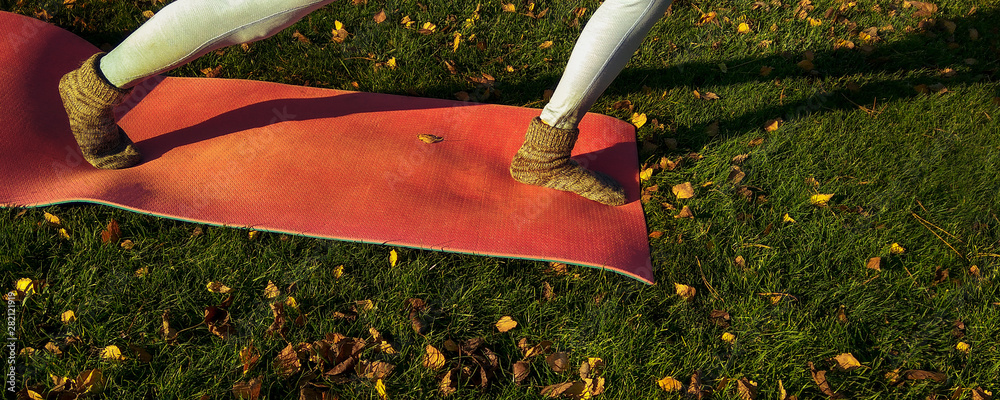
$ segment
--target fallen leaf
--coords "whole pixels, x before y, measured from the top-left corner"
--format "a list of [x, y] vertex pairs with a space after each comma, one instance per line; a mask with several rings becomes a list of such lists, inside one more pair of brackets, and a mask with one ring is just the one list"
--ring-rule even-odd
[[546, 363], [554, 372], [559, 373], [565, 372], [569, 366], [568, 353], [564, 352], [554, 352], [545, 358]]
[[900, 374], [903, 379], [908, 380], [923, 380], [928, 379], [933, 380], [937, 382], [945, 382], [947, 379], [947, 375], [943, 373], [930, 371], [920, 370], [906, 370]]
[[968, 353], [970, 349], [970, 345], [964, 342], [958, 342], [956, 346], [957, 350], [964, 353]]
[[769, 66], [762, 66], [759, 73], [760, 75], [765, 77], [770, 75], [774, 68]]
[[201, 70], [200, 72], [204, 74], [207, 78], [214, 78], [219, 77], [223, 68], [221, 65], [216, 66], [218, 67], [212, 68], [206, 68]]
[[894, 255], [900, 255], [905, 253], [906, 249], [898, 244], [899, 243], [892, 243], [890, 246], [890, 253]]
[[434, 369], [438, 369], [444, 366], [446, 360], [443, 354], [439, 350], [434, 347], [430, 345], [426, 345], [425, 349], [425, 353], [423, 357], [423, 366], [427, 368]]
[[980, 387], [978, 387], [972, 390], [972, 400], [993, 400], [992, 392], [985, 390]]
[[849, 371], [858, 368], [862, 366], [858, 360], [850, 353], [843, 353], [833, 358], [836, 363], [835, 366], [840, 370], [845, 371]]
[[61, 314], [61, 320], [64, 324], [68, 324], [76, 321], [76, 317], [74, 311], [70, 310], [67, 310]]
[[643, 169], [640, 173], [640, 180], [642, 181], [646, 181], [650, 179], [653, 173], [653, 169], [651, 168], [645, 168], [647, 169]]
[[912, 18], [922, 18], [929, 17], [936, 13], [938, 9], [936, 5], [932, 3], [927, 2], [915, 1], [903, 1], [904, 7], [913, 7], [918, 10], [912, 14]]
[[148, 19], [153, 17], [154, 16], [154, 12], [150, 10], [146, 10], [142, 12], [142, 14], [143, 16]]
[[232, 393], [239, 399], [250, 400], [255, 400], [259, 399], [262, 385], [261, 382], [261, 377], [257, 377], [246, 382], [240, 381], [233, 385]]
[[796, 223], [797, 221], [792, 218], [788, 213], [785, 213], [783, 216], [783, 222], [786, 223]]
[[726, 332], [722, 334], [721, 339], [725, 342], [731, 344], [735, 342], [736, 338], [733, 334], [729, 332]]
[[505, 12], [516, 12], [516, 7], [514, 4], [510, 3], [504, 3], [506, 4], [502, 4], [502, 10]]
[[749, 25], [745, 23], [740, 23], [737, 29], [738, 33], [743, 34], [750, 33], [751, 29]]
[[691, 301], [696, 294], [696, 289], [690, 286], [678, 283], [674, 283], [675, 287], [676, 294], [682, 298], [687, 301]]
[[690, 182], [684, 182], [686, 183], [676, 185], [672, 187], [672, 192], [679, 200], [686, 199], [694, 197], [694, 191], [692, 186]]
[[636, 126], [637, 129], [641, 128], [647, 121], [647, 119], [646, 114], [633, 113], [632, 117], [631, 118], [631, 123]]
[[58, 232], [63, 239], [70, 239], [71, 237], [68, 232], [65, 228], [62, 228], [58, 229]]
[[704, 12], [699, 19], [699, 20], [696, 25], [703, 25], [714, 21], [717, 16], [716, 12], [713, 11], [706, 14]]
[[735, 265], [739, 266], [741, 268], [746, 268], [746, 262], [744, 257], [740, 255], [738, 255], [734, 260]]
[[828, 202], [833, 198], [834, 194], [815, 194], [810, 197], [810, 203], [815, 206], [824, 207], [828, 206]]
[[513, 368], [513, 372], [515, 383], [519, 384], [525, 379], [526, 379], [530, 372], [530, 363], [526, 361], [522, 360], [514, 363]]
[[113, 218], [108, 224], [106, 228], [102, 231], [101, 236], [102, 243], [117, 243], [121, 236], [121, 232], [118, 224]]
[[541, 389], [541, 394], [546, 397], [553, 398], [562, 396], [564, 392], [567, 392], [574, 384], [574, 382], [566, 382], [557, 384], [546, 386]]
[[690, 379], [686, 393], [690, 396], [698, 400], [706, 398], [709, 394], [708, 390], [703, 389], [701, 378], [701, 371], [699, 370], [693, 373]]
[[252, 368], [256, 365], [260, 358], [260, 354], [253, 345], [251, 345], [240, 350], [239, 355], [243, 365], [243, 373], [245, 374]]
[[827, 371], [822, 371], [816, 370], [812, 362], [809, 362], [808, 365], [810, 369], [812, 377], [814, 381], [819, 387], [822, 392], [831, 398], [843, 398], [839, 393], [834, 392], [830, 384], [827, 380], [825, 376]]
[[222, 293], [224, 294], [232, 292], [232, 289], [226, 286], [220, 282], [215, 281], [211, 281], [206, 284], [208, 291], [215, 293]]
[[374, 20], [378, 25], [386, 20], [386, 14], [384, 9], [383, 9], [373, 17]]
[[757, 384], [756, 382], [752, 381], [745, 377], [744, 377], [737, 381], [737, 392], [741, 400], [755, 400], [758, 393]]
[[690, 208], [686, 205], [684, 206], [683, 206], [681, 210], [674, 218], [689, 218], [693, 219], [694, 215]]
[[540, 49], [546, 49], [552, 47], [553, 43], [554, 42], [550, 40], [542, 43], [537, 47]]
[[738, 185], [746, 176], [739, 166], [731, 165], [730, 168], [730, 173], [727, 180], [734, 185]]
[[126, 359], [122, 354], [120, 349], [114, 345], [110, 345], [103, 348], [100, 353], [100, 358], [105, 359], [122, 361]]
[[803, 60], [796, 64], [800, 67], [800, 68], [806, 71], [810, 71], [816, 68], [813, 62], [809, 60]]
[[388, 400], [388, 394], [387, 396], [386, 388], [382, 379], [378, 379], [375, 386], [377, 393], [379, 394], [380, 400]]
[[80, 372], [75, 380], [76, 384], [75, 392], [82, 394], [87, 393], [97, 393], [103, 391], [105, 384], [102, 371], [98, 369], [93, 369]]
[[882, 257], [873, 257], [869, 259], [868, 260], [866, 266], [867, 269], [881, 270]]
[[667, 376], [657, 381], [658, 385], [663, 390], [670, 393], [681, 391], [683, 386], [681, 382], [671, 376]]
[[311, 44], [311, 40], [306, 37], [297, 30], [292, 34], [293, 38], [294, 38], [301, 43], [307, 44]]
[[459, 371], [458, 369], [447, 371], [439, 384], [439, 390], [443, 396], [447, 396], [454, 393], [457, 389], [455, 379], [451, 378], [455, 373]]
[[359, 376], [368, 379], [378, 380], [383, 379], [389, 375], [394, 369], [396, 365], [381, 361], [374, 361], [370, 362], [366, 361], [359, 361], [358, 368], [360, 371]]
[[161, 332], [163, 335], [165, 340], [169, 342], [174, 340], [177, 338], [178, 332], [176, 329], [170, 327], [169, 320], [169, 310], [165, 310], [162, 315], [162, 327]]
[[502, 333], [510, 330], [517, 326], [517, 322], [509, 316], [504, 316], [495, 324], [496, 328]]
[[444, 140], [444, 138], [442, 137], [430, 134], [418, 134], [418, 139], [426, 143], [435, 143], [440, 142]]
[[264, 292], [265, 297], [270, 298], [274, 298], [280, 295], [280, 291], [277, 287], [273, 282], [269, 280]]
[[772, 119], [765, 122], [764, 127], [765, 131], [770, 132], [776, 131], [783, 123], [783, 119], [779, 118], [775, 119]]

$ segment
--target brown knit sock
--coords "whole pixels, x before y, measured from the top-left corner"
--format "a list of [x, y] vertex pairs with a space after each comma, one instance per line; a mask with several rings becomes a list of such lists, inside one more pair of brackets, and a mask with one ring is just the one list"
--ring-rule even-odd
[[570, 158], [570, 153], [574, 146], [579, 133], [578, 129], [559, 129], [548, 126], [537, 116], [531, 122], [523, 145], [513, 159], [510, 168], [511, 177], [523, 183], [576, 193], [588, 199], [608, 205], [618, 206], [626, 203], [625, 193], [620, 184], [612, 178], [602, 173], [583, 168]]
[[117, 88], [108, 81], [99, 70], [99, 60], [106, 53], [98, 53], [87, 59], [80, 68], [64, 75], [60, 81], [59, 91], [70, 122], [71, 129], [85, 159], [97, 168], [106, 169], [116, 169], [129, 167], [141, 162], [141, 156], [135, 149], [132, 142], [116, 123], [112, 109], [118, 105], [130, 91]]

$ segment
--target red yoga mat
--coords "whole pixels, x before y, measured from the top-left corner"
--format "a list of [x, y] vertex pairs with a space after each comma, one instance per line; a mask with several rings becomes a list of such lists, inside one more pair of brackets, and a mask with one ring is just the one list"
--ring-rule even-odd
[[[74, 34], [35, 19], [0, 11], [0, 109], [4, 110], [0, 130], [0, 205], [36, 207], [69, 202], [97, 203], [172, 219], [323, 238], [482, 255], [561, 262], [611, 270], [651, 284], [653, 280], [646, 226], [639, 195], [637, 150], [633, 125], [607, 116], [587, 113], [580, 124], [581, 134], [573, 155], [583, 165], [609, 174], [624, 185], [629, 203], [619, 207], [605, 206], [570, 193], [520, 184], [507, 171], [531, 119], [541, 113], [537, 109], [295, 86], [247, 80], [157, 77], [138, 86], [115, 114], [144, 157], [142, 164], [123, 170], [98, 170], [83, 160], [73, 137], [57, 89], [59, 79], [99, 50]], [[430, 144], [417, 139], [420, 133], [441, 136], [445, 140]]]

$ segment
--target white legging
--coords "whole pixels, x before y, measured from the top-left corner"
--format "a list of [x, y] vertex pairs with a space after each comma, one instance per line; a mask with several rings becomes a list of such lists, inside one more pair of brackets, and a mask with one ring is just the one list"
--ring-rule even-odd
[[[175, 68], [219, 48], [266, 38], [293, 24], [304, 16], [335, 0], [177, 0], [162, 9], [101, 60], [101, 70], [110, 82], [121, 88], [131, 88], [146, 78]], [[541, 119], [551, 126], [566, 129], [576, 128], [579, 121], [624, 67], [651, 28], [670, 4], [672, 0], [607, 0], [600, 6], [586, 25], [573, 50], [567, 66], [553, 95], [541, 114]]]

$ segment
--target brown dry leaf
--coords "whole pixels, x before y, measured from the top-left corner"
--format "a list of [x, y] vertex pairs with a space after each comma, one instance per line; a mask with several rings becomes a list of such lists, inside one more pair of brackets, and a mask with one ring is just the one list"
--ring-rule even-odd
[[796, 64], [800, 67], [800, 68], [806, 71], [810, 71], [816, 68], [813, 62], [809, 60], [803, 60]]
[[553, 43], [554, 42], [550, 40], [544, 42], [539, 45], [539, 49], [546, 49], [552, 47]]
[[738, 267], [746, 269], [746, 262], [744, 257], [740, 255], [738, 255], [734, 260], [735, 265], [740, 266]]
[[923, 18], [931, 16], [938, 11], [937, 5], [928, 2], [914, 1], [903, 1], [904, 7], [913, 7], [917, 9], [912, 15], [912, 17], [917, 18]]
[[732, 164], [741, 164], [749, 157], [749, 153], [743, 153], [745, 154], [740, 154], [733, 157], [731, 161]]
[[543, 283], [542, 293], [543, 291], [543, 299], [546, 301], [551, 301], [554, 297], [554, 291], [551, 285], [550, 285], [547, 281]]
[[496, 327], [501, 333], [509, 331], [517, 326], [517, 322], [509, 316], [503, 316], [495, 325]]
[[240, 349], [239, 355], [241, 360], [243, 364], [243, 373], [246, 374], [250, 369], [254, 367], [259, 360], [260, 359], [260, 355], [256, 348], [252, 345]]
[[284, 338], [288, 328], [285, 325], [287, 321], [287, 317], [284, 308], [285, 307], [283, 302], [270, 303], [270, 305], [274, 317], [274, 321], [269, 327], [267, 331], [270, 334], [277, 334]]
[[730, 169], [730, 173], [728, 177], [728, 181], [734, 185], [738, 185], [746, 176], [739, 166], [731, 165]]
[[821, 391], [832, 399], [836, 399], [843, 398], [841, 394], [834, 392], [830, 384], [827, 380], [825, 376], [827, 371], [816, 370], [812, 362], [809, 362], [808, 365], [810, 369], [812, 377], [814, 381], [819, 387]]
[[842, 304], [838, 309], [837, 316], [838, 320], [842, 323], [848, 323], [849, 321], [846, 314], [846, 307]]
[[232, 392], [238, 399], [249, 400], [256, 400], [260, 398], [261, 384], [261, 377], [257, 377], [249, 380], [248, 382], [241, 381], [234, 384]]
[[204, 321], [210, 332], [223, 339], [227, 339], [234, 331], [233, 327], [229, 323], [230, 317], [228, 311], [222, 308], [213, 306], [208, 306], [204, 312], [205, 316]]
[[48, 351], [52, 353], [57, 357], [62, 355], [63, 353], [59, 346], [56, 343], [52, 342], [48, 342], [45, 346], [44, 348]]
[[900, 373], [901, 377], [906, 380], [922, 380], [929, 379], [938, 382], [945, 382], [947, 379], [947, 375], [943, 373], [930, 371], [920, 370], [907, 370]]
[[682, 298], [687, 301], [691, 301], [695, 297], [696, 293], [696, 289], [690, 286], [678, 283], [674, 283], [675, 287], [676, 294]]
[[869, 259], [868, 260], [866, 266], [867, 269], [881, 270], [882, 257], [873, 257]]
[[442, 137], [430, 134], [418, 134], [418, 139], [424, 142], [429, 144], [432, 143], [437, 143], [442, 141], [445, 139]]
[[123, 249], [130, 250], [134, 247], [134, 243], [130, 240], [126, 239], [120, 245]]
[[683, 199], [694, 198], [694, 190], [690, 182], [684, 182], [686, 183], [679, 184], [672, 187], [672, 192], [679, 200]]
[[974, 389], [972, 389], [972, 400], [993, 400], [993, 396], [991, 392], [983, 389], [981, 387], [977, 387]]
[[349, 33], [345, 28], [344, 24], [338, 20], [334, 20], [334, 28], [331, 32], [332, 35], [331, 40], [337, 43], [342, 43], [346, 40], [349, 35]]
[[717, 16], [716, 12], [713, 11], [706, 14], [703, 13], [696, 24], [698, 26], [706, 24], [714, 21]]
[[209, 281], [206, 286], [208, 290], [213, 293], [222, 293], [224, 294], [232, 292], [232, 289], [228, 287], [220, 282], [214, 281]]
[[758, 394], [757, 383], [753, 381], [750, 381], [748, 378], [744, 377], [737, 381], [737, 391], [739, 396], [741, 400], [755, 400]]
[[762, 66], [759, 73], [760, 75], [765, 77], [770, 75], [774, 68], [769, 66]]
[[559, 373], [565, 372], [569, 367], [568, 352], [556, 352], [546, 357], [546, 363], [554, 372]]
[[841, 39], [836, 42], [834, 46], [834, 50], [845, 49], [846, 49], [850, 50], [855, 48], [855, 44], [853, 41], [842, 39]]
[[730, 315], [727, 311], [723, 310], [712, 310], [710, 314], [710, 318], [712, 322], [719, 326], [723, 328], [730, 326]]
[[[521, 347], [524, 352], [524, 358], [527, 359], [538, 355], [545, 354], [549, 353], [551, 351], [552, 341], [544, 340], [534, 346], [528, 347]], [[522, 340], [527, 344], [526, 343], [526, 339]]]
[[753, 147], [761, 145], [765, 140], [764, 138], [757, 138], [748, 142], [748, 146]]
[[715, 93], [711, 92], [707, 92], [700, 97], [700, 98], [707, 101], [716, 100], [720, 99], [720, 97]]
[[438, 369], [444, 366], [446, 360], [444, 355], [436, 348], [430, 345], [426, 345], [425, 349], [425, 353], [423, 357], [423, 366], [427, 368], [434, 369]]
[[102, 231], [101, 236], [102, 243], [117, 243], [121, 236], [121, 232], [118, 224], [116, 220], [112, 219], [108, 224], [104, 231]]
[[375, 15], [374, 15], [373, 19], [378, 25], [386, 20], [386, 14], [384, 9], [383, 8], [380, 12]]
[[513, 372], [515, 383], [520, 384], [530, 373], [530, 363], [526, 361], [522, 360], [514, 363], [513, 368]]
[[169, 320], [169, 310], [165, 310], [162, 315], [162, 326], [161, 333], [163, 334], [166, 341], [172, 341], [176, 339], [178, 334], [177, 330], [170, 327]]
[[686, 390], [687, 395], [699, 400], [706, 398], [710, 393], [709, 391], [704, 389], [702, 384], [701, 375], [701, 371], [699, 370], [692, 374], [690, 379], [687, 391]]
[[87, 393], [97, 393], [103, 391], [105, 384], [105, 382], [102, 371], [98, 369], [93, 369], [80, 372], [75, 380], [76, 386], [75, 392], [82, 394]]
[[765, 131], [770, 132], [776, 131], [783, 124], [784, 120], [780, 118], [776, 118], [778, 119], [772, 119], [767, 121], [764, 125], [764, 127]]
[[676, 218], [686, 218], [693, 219], [694, 215], [689, 206], [685, 205], [678, 214], [673, 217]]
[[445, 373], [439, 385], [439, 389], [442, 395], [447, 396], [454, 393], [457, 389], [457, 385], [456, 378], [453, 378], [453, 374], [454, 375], [461, 370], [458, 369], [453, 369]]
[[396, 365], [380, 361], [375, 361], [371, 362], [365, 361], [361, 361], [357, 364], [360, 371], [359, 376], [367, 379], [374, 380], [383, 379], [389, 375], [394, 369]]
[[311, 41], [297, 30], [295, 30], [292, 36], [297, 40], [302, 43], [307, 44], [311, 44]]
[[858, 368], [862, 366], [858, 360], [850, 353], [843, 353], [833, 358], [836, 363], [835, 366], [840, 370], [845, 371], [849, 371]]
[[566, 382], [562, 383], [546, 386], [541, 389], [541, 394], [546, 397], [553, 398], [562, 396], [566, 392], [574, 385], [574, 382]]

